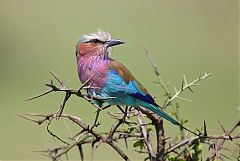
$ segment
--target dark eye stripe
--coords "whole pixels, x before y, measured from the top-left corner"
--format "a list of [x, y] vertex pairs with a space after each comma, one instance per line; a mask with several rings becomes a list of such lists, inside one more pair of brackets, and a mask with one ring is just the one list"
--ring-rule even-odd
[[105, 42], [98, 39], [94, 39], [90, 40], [83, 43], [95, 43], [104, 44]]
[[101, 41], [97, 39], [93, 39], [93, 40], [90, 41], [96, 43], [102, 42]]
[[106, 43], [98, 39], [93, 39], [87, 42], [98, 43], [102, 43], [100, 44]]

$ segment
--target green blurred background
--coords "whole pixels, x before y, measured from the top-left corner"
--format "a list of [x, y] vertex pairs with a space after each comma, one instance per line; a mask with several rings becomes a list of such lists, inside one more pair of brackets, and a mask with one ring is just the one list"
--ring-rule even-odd
[[[95, 32], [97, 28], [101, 28], [111, 33], [112, 37], [124, 40], [125, 44], [114, 48], [112, 57], [125, 64], [144, 85], [151, 91], [152, 95], [157, 96], [157, 101], [162, 104], [162, 89], [151, 82], [156, 79], [154, 75], [141, 45], [145, 45], [160, 68], [163, 79], [172, 86], [180, 87], [183, 74], [190, 80], [195, 79], [201, 71], [212, 72], [213, 76], [202, 82], [200, 87], [196, 87], [193, 94], [187, 91], [183, 96], [193, 101], [191, 102], [181, 102], [181, 117], [191, 120], [188, 124], [189, 128], [201, 127], [205, 119], [211, 135], [221, 132], [217, 121], [221, 121], [226, 128], [230, 128], [239, 118], [238, 76], [239, 72], [238, 65], [239, 60], [238, 53], [238, 18], [238, 9], [239, 5], [237, 0], [187, 0], [183, 1], [175, 0], [163, 0], [141, 1], [137, 0], [105, 1], [92, 1], [74, 0], [70, 1], [58, 0], [46, 1], [20, 0], [0, 0], [0, 118], [0, 160], [42, 160], [47, 159], [34, 151], [56, 146], [61, 144], [54, 141], [45, 129], [45, 125], [39, 126], [18, 117], [17, 115], [31, 112], [44, 113], [55, 112], [63, 97], [61, 94], [55, 94], [27, 103], [25, 99], [47, 89], [43, 84], [49, 82], [51, 78], [47, 69], [51, 69], [61, 77], [69, 87], [76, 88], [80, 85], [76, 72], [75, 45], [81, 34]], [[95, 108], [91, 107], [84, 101], [78, 98], [72, 97], [66, 107], [65, 112], [80, 116], [89, 123], [93, 123]], [[77, 127], [66, 121], [61, 120], [53, 122], [52, 130], [65, 139], [68, 135], [67, 124], [73, 132], [78, 132]], [[95, 153], [95, 160], [108, 160], [121, 158], [107, 146], [102, 145]], [[166, 136], [175, 136], [177, 128], [171, 124], [165, 122]], [[111, 119], [106, 119], [107, 115], [103, 112], [101, 119], [103, 129], [109, 129], [112, 123]], [[141, 155], [135, 154], [130, 150], [127, 152], [133, 160], [142, 159]], [[70, 160], [79, 158], [76, 150], [69, 155]], [[86, 147], [87, 158], [90, 158], [90, 150]], [[166, 111], [171, 112], [171, 107]]]

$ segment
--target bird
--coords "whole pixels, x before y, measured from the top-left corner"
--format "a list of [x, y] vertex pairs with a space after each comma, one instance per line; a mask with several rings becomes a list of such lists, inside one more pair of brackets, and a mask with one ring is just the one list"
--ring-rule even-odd
[[103, 103], [106, 102], [110, 106], [116, 105], [123, 106], [142, 107], [147, 109], [153, 112], [159, 116], [169, 121], [173, 124], [178, 126], [192, 133], [196, 134], [185, 127], [175, 119], [165, 112], [161, 108], [155, 101], [148, 91], [131, 73], [124, 65], [110, 57], [111, 55], [112, 47], [125, 43], [119, 39], [113, 39], [109, 33], [101, 29], [98, 29], [97, 32], [82, 35], [77, 43], [76, 48], [76, 54], [78, 74], [81, 83], [87, 82], [86, 85], [93, 88], [88, 88], [87, 91], [88, 95], [95, 96], [101, 98], [106, 98], [105, 100], [99, 99], [94, 100], [94, 103], [98, 105], [98, 107], [102, 107]]

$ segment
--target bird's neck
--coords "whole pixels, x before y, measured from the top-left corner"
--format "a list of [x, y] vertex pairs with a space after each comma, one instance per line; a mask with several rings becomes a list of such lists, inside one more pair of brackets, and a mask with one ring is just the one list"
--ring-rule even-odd
[[92, 55], [90, 56], [86, 55], [82, 56], [78, 55], [77, 57], [77, 61], [78, 65], [80, 63], [86, 63], [90, 65], [90, 63], [96, 62], [95, 63], [99, 62], [99, 63], [103, 62], [107, 62], [111, 60], [108, 56], [107, 54], [100, 54], [98, 55]]

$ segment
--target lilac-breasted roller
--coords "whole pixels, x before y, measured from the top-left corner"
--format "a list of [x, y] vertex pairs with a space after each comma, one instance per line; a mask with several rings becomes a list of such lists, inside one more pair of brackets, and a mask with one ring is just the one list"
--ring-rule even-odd
[[[110, 105], [122, 105], [138, 107], [140, 106], [145, 108], [153, 112], [172, 123], [185, 129], [180, 123], [165, 112], [161, 109], [159, 105], [155, 102], [153, 98], [142, 84], [141, 85], [124, 65], [110, 58], [111, 50], [112, 47], [123, 43], [123, 41], [116, 39], [112, 39], [109, 33], [105, 32], [99, 29], [98, 32], [90, 34], [82, 35], [79, 41], [76, 46], [76, 53], [78, 72], [79, 77], [81, 82], [83, 83], [90, 79], [87, 85], [95, 88], [88, 88], [88, 95], [98, 96], [102, 98], [109, 98], [105, 101]], [[100, 107], [102, 106], [103, 102], [104, 101], [98, 100], [93, 101]]]

